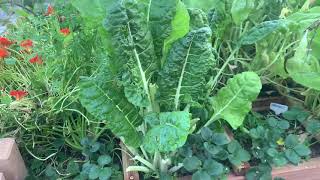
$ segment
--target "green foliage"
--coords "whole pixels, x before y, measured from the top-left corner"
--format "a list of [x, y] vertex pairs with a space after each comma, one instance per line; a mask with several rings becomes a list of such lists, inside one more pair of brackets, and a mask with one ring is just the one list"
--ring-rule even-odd
[[240, 42], [241, 45], [246, 45], [253, 44], [265, 38], [269, 35], [275, 31], [276, 31], [283, 27], [284, 23], [284, 21], [282, 20], [275, 20], [273, 21], [266, 21], [254, 27], [248, 31], [241, 37]]
[[[134, 1], [122, 0], [107, 6], [105, 25], [107, 35], [105, 48], [108, 54], [108, 58], [103, 65], [105, 69], [99, 69], [95, 77], [85, 78], [79, 83], [80, 89], [79, 97], [82, 104], [99, 122], [105, 122], [110, 130], [118, 137], [122, 138], [126, 145], [136, 148], [142, 144], [143, 156], [147, 157], [145, 150], [153, 156], [159, 152], [167, 153], [176, 151], [179, 147], [183, 146], [189, 133], [195, 130], [197, 117], [192, 121], [189, 111], [195, 108], [207, 108], [203, 103], [207, 103], [207, 93], [211, 91], [208, 82], [215, 64], [215, 59], [212, 47], [212, 33], [205, 13], [199, 9], [187, 9], [181, 1], [162, 2], [154, 1]], [[230, 80], [227, 88], [221, 90], [222, 92], [237, 87], [231, 82], [240, 80], [247, 84], [240, 85], [244, 91], [239, 94], [233, 94], [219, 95], [232, 99], [236, 96], [237, 100], [248, 98], [248, 102], [238, 102], [238, 106], [246, 104], [246, 109], [241, 114], [240, 120], [230, 120], [227, 116], [236, 112], [232, 110], [234, 103], [229, 107], [229, 103], [225, 107], [215, 106], [209, 110], [219, 111], [223, 107], [221, 117], [229, 121], [233, 127], [240, 126], [242, 117], [251, 110], [251, 103], [260, 91], [260, 80], [253, 72], [247, 72]], [[170, 164], [162, 165], [167, 160], [155, 159], [152, 166], [138, 157], [139, 161], [153, 171], [159, 166], [167, 168]], [[229, 139], [218, 133], [214, 133], [213, 138], [217, 145], [225, 145], [229, 143]], [[242, 152], [233, 152], [236, 160], [240, 161], [246, 160]], [[147, 171], [146, 167], [132, 167]], [[233, 121], [238, 121], [235, 126]], [[251, 85], [251, 89], [246, 89]]]
[[119, 170], [119, 166], [114, 163], [114, 159], [109, 155], [113, 151], [113, 147], [109, 145], [106, 146], [100, 142], [96, 142], [95, 140], [90, 137], [87, 137], [81, 140], [83, 148], [83, 152], [84, 158], [80, 156], [81, 160], [70, 158], [72, 159], [63, 159], [62, 163], [55, 166], [49, 165], [46, 168], [45, 173], [46, 179], [58, 179], [59, 177], [58, 171], [59, 172], [67, 174], [67, 179], [95, 179], [104, 180], [116, 178], [117, 179], [122, 179], [122, 175]]
[[[134, 147], [138, 147], [141, 143], [140, 133], [135, 129], [138, 126], [142, 123], [141, 117], [136, 113], [132, 113], [132, 110], [134, 110], [134, 106], [131, 105], [123, 95], [118, 93], [116, 89], [112, 89], [112, 85], [111, 82], [109, 87], [107, 84], [101, 86], [93, 80], [87, 79], [83, 79], [80, 83], [81, 90], [80, 95], [80, 99], [82, 104], [89, 112], [93, 114], [101, 121], [107, 120], [108, 124], [109, 128], [119, 137], [123, 137], [126, 143]], [[113, 118], [109, 119], [108, 120], [108, 116]]]
[[211, 30], [206, 27], [191, 31], [183, 38], [174, 43], [168, 55], [168, 57], [164, 66], [160, 72], [160, 77], [158, 82], [160, 94], [161, 105], [168, 106], [169, 110], [175, 109], [179, 109], [180, 104], [198, 102], [200, 98], [204, 96], [206, 82], [205, 77], [210, 67], [214, 66], [214, 57], [211, 50], [210, 40]]
[[193, 173], [192, 179], [207, 178], [215, 179], [224, 177], [229, 171], [223, 162], [227, 160], [235, 166], [241, 166], [245, 162], [249, 162], [251, 155], [235, 140], [230, 140], [230, 138], [224, 131], [217, 129], [213, 130], [207, 127], [201, 129], [200, 134], [194, 134], [189, 137], [187, 143], [178, 151], [182, 159], [183, 157], [183, 165], [184, 169], [188, 171]]
[[[260, 162], [264, 164], [264, 166], [283, 166], [289, 163], [296, 164], [300, 163], [301, 159], [309, 157], [311, 153], [310, 149], [307, 145], [307, 139], [306, 142], [302, 142], [297, 135], [299, 132], [298, 128], [294, 128], [292, 124], [303, 123], [308, 118], [308, 113], [304, 111], [297, 108], [294, 108], [282, 114], [284, 118], [273, 116], [266, 117], [266, 121], [264, 120], [258, 123], [257, 127], [252, 128], [248, 131], [252, 139], [251, 141], [252, 145], [252, 159]], [[258, 173], [257, 176], [264, 176], [269, 177], [270, 173], [267, 169], [261, 167], [252, 168]], [[254, 172], [250, 170], [247, 175], [252, 177]]]
[[251, 11], [254, 9], [255, 5], [255, 1], [253, 0], [234, 0], [232, 4], [231, 11], [232, 17], [234, 21], [237, 25], [239, 25], [247, 19]]
[[[120, 174], [114, 158], [112, 139], [97, 143], [97, 139], [104, 139], [108, 136], [107, 129], [123, 141], [136, 160], [136, 164], [128, 169], [143, 171], [146, 179], [174, 179], [173, 175], [192, 174], [192, 179], [225, 179], [230, 166], [240, 166], [249, 161], [260, 164], [247, 172], [247, 179], [270, 179], [271, 165], [282, 166], [289, 163], [296, 164], [311, 154], [307, 141], [301, 143], [297, 134], [305, 131], [313, 136], [319, 134], [320, 124], [316, 116], [310, 117], [310, 113], [293, 108], [281, 116], [269, 116], [263, 119], [253, 118], [243, 123], [263, 84], [272, 84], [281, 94], [304, 96], [306, 106], [311, 107], [313, 116], [319, 114], [319, 76], [320, 68], [317, 51], [318, 37], [313, 36], [317, 31], [320, 7], [299, 1], [209, 0], [205, 1], [191, 0], [109, 0], [77, 1], [66, 2], [57, 1], [53, 14], [44, 16], [44, 12], [37, 12], [39, 7], [31, 5], [39, 16], [28, 15], [22, 9], [16, 12], [23, 16], [16, 25], [11, 27], [6, 37], [16, 42], [10, 47], [11, 56], [0, 63], [0, 87], [5, 87], [0, 92], [0, 117], [4, 119], [0, 127], [1, 137], [15, 136], [27, 152], [21, 151], [29, 158], [28, 153], [46, 161], [27, 161], [32, 173], [29, 178], [44, 176], [48, 179], [119, 179]], [[29, 95], [19, 101], [9, 96], [11, 89], [25, 89]], [[18, 43], [29, 38], [33, 41], [32, 51], [24, 52]], [[234, 129], [235, 139], [229, 138], [222, 128], [227, 123]], [[28, 60], [38, 54], [43, 59], [43, 64], [31, 64]], [[72, 33], [65, 36], [58, 31], [67, 26]]]
[[155, 48], [156, 55], [160, 58], [162, 58], [161, 65], [163, 65], [164, 61], [169, 49], [170, 49], [173, 42], [187, 34], [189, 30], [189, 21], [190, 17], [189, 16], [186, 8], [182, 2], [178, 0], [173, 1], [171, 0], [167, 0], [163, 1], [155, 1], [151, 3], [150, 12], [150, 21], [151, 31]]
[[[214, 114], [212, 116], [210, 121], [221, 118], [227, 121], [231, 126], [231, 127], [235, 129], [242, 125], [244, 119], [246, 115], [251, 109], [251, 102], [256, 99], [262, 87], [259, 76], [252, 72], [245, 72], [240, 74], [239, 74], [228, 80], [227, 85], [218, 91], [217, 95], [213, 98], [212, 102], [212, 106], [214, 110]], [[239, 109], [235, 112], [234, 109]]]
[[158, 120], [152, 120], [160, 123], [150, 129], [147, 133], [144, 140], [144, 146], [147, 151], [152, 152], [168, 152], [173, 151], [178, 148], [184, 145], [188, 135], [190, 127], [190, 116], [188, 112], [180, 111], [182, 112], [163, 112], [159, 114]]

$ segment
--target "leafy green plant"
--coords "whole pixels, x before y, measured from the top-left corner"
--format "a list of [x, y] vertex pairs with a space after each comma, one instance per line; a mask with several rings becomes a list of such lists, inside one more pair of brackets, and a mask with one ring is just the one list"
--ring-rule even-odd
[[[109, 138], [104, 123], [93, 122], [95, 118], [87, 113], [77, 98], [79, 76], [89, 76], [101, 66], [100, 62], [104, 61], [107, 56], [101, 46], [102, 41], [93, 29], [88, 29], [83, 26], [84, 19], [79, 16], [77, 11], [70, 3], [60, 3], [55, 4], [53, 13], [49, 15], [42, 11], [38, 16], [27, 14], [18, 18], [16, 24], [9, 26], [5, 37], [13, 43], [5, 49], [10, 52], [10, 56], [0, 60], [0, 116], [1, 122], [0, 133], [1, 137], [15, 137], [28, 167], [30, 171], [30, 179], [36, 179], [44, 176], [46, 167], [51, 164], [53, 171], [48, 170], [48, 174], [54, 174], [58, 177], [68, 177], [67, 171], [65, 174], [66, 163], [71, 157], [78, 158], [82, 150], [81, 139], [87, 136], [93, 137], [95, 142], [100, 137], [106, 138], [105, 143], [113, 141], [113, 138]], [[26, 93], [23, 97], [16, 98], [12, 94], [13, 89]], [[26, 40], [30, 43], [28, 49], [22, 45]], [[67, 29], [70, 33], [63, 34], [60, 29]]]
[[228, 166], [226, 166], [227, 162], [232, 165], [236, 167], [240, 167], [244, 162], [248, 162], [251, 157], [248, 151], [247, 151], [235, 140], [230, 139], [230, 137], [222, 130], [215, 129], [214, 131], [206, 127], [201, 129], [201, 134], [194, 134], [189, 137], [187, 142], [179, 151], [180, 158], [182, 158], [183, 168], [179, 173], [186, 173], [185, 170], [189, 173], [192, 173], [192, 179], [211, 179], [226, 178], [230, 170]]
[[54, 168], [51, 164], [47, 166], [45, 172], [46, 178], [51, 179], [56, 179], [60, 176], [63, 171], [66, 178], [78, 180], [95, 179], [103, 180], [112, 179], [122, 179], [122, 173], [118, 170], [120, 170], [119, 165], [115, 164], [112, 155], [111, 157], [111, 152], [114, 148], [112, 142], [106, 145], [95, 141], [93, 138], [86, 137], [82, 139], [81, 143], [83, 147], [83, 154], [85, 158], [84, 162], [83, 160], [71, 159], [67, 161], [67, 163], [60, 164], [58, 168]]
[[[271, 170], [273, 166], [280, 167], [290, 163], [296, 165], [300, 163], [302, 159], [307, 159], [311, 155], [311, 151], [309, 147], [309, 142], [313, 135], [314, 134], [309, 134], [309, 138], [303, 138], [299, 136], [303, 128], [303, 123], [308, 122], [310, 115], [309, 113], [298, 108], [293, 108], [279, 116], [271, 115], [264, 117], [254, 117], [259, 119], [257, 119], [255, 124], [245, 124], [242, 130], [243, 133], [250, 135], [249, 140], [244, 140], [240, 143], [250, 149], [251, 158], [250, 161], [251, 162], [258, 166], [253, 167], [247, 172], [246, 178], [250, 180], [255, 179], [267, 179], [271, 177]], [[250, 129], [246, 131], [246, 127], [250, 127]]]
[[[244, 72], [229, 79], [227, 85], [216, 94], [210, 95], [222, 72], [223, 68], [215, 76], [209, 72], [214, 70], [216, 61], [212, 49], [211, 39], [212, 33], [208, 25], [208, 21], [205, 14], [199, 9], [186, 9], [185, 5], [178, 0], [174, 1], [149, 2], [121, 0], [107, 5], [107, 14], [105, 22], [108, 58], [103, 69], [93, 76], [83, 78], [79, 85], [80, 89], [79, 97], [83, 106], [99, 121], [106, 122], [109, 128], [116, 136], [121, 138], [135, 156], [135, 160], [139, 161], [144, 166], [131, 166], [126, 171], [141, 171], [149, 173], [155, 177], [174, 173], [168, 171], [171, 166], [171, 154], [184, 145], [189, 134], [200, 127], [196, 127], [196, 122], [199, 117], [193, 115], [189, 112], [195, 108], [207, 108], [211, 115], [211, 119], [205, 119], [205, 127], [223, 118], [235, 129], [240, 126], [245, 116], [251, 110], [251, 103], [259, 94], [261, 87], [260, 78], [254, 72]], [[242, 112], [234, 109], [238, 107], [242, 107]], [[211, 99], [211, 104], [207, 102]]]

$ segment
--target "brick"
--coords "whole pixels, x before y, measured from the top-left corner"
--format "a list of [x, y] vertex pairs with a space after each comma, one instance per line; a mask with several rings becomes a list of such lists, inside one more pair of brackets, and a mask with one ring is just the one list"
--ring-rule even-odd
[[27, 170], [24, 163], [23, 158], [22, 158], [20, 153], [18, 147], [13, 138], [2, 138], [4, 139], [0, 139], [0, 173], [1, 171], [6, 179], [7, 180], [24, 180], [27, 175]]

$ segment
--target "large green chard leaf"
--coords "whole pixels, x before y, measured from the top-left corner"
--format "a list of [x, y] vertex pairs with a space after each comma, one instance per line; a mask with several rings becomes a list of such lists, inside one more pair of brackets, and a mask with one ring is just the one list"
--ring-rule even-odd
[[242, 45], [246, 45], [253, 44], [265, 38], [270, 35], [270, 34], [283, 28], [286, 27], [286, 24], [284, 20], [272, 20], [274, 21], [269, 21], [263, 22], [260, 24], [254, 27], [247, 32], [241, 37], [239, 42], [241, 46]]
[[183, 1], [189, 9], [190, 8], [195, 8], [202, 9], [206, 11], [210, 10], [212, 8], [218, 9], [222, 11], [225, 7], [225, 0], [193, 0], [183, 0]]
[[156, 122], [160, 122], [160, 124], [154, 127], [148, 131], [145, 137], [143, 145], [148, 152], [168, 152], [173, 151], [180, 147], [184, 145], [187, 139], [188, 134], [190, 127], [190, 113], [183, 111], [178, 111], [174, 112], [168, 112], [160, 113]]
[[116, 68], [118, 68], [118, 76], [122, 78], [122, 81], [125, 88], [125, 95], [131, 103], [137, 106], [142, 107], [150, 106], [150, 102], [151, 100], [149, 92], [148, 81], [150, 80], [152, 73], [156, 67], [155, 55], [152, 36], [148, 28], [148, 4], [143, 1], [127, 0], [120, 0], [113, 6], [107, 10], [107, 18], [105, 24], [107, 30], [109, 43], [108, 52], [111, 57], [111, 64]]
[[207, 16], [201, 9], [189, 8], [188, 11], [190, 18], [190, 30], [194, 30], [204, 27], [209, 27], [209, 25], [208, 21]]
[[186, 8], [183, 3], [179, 0], [160, 0], [162, 1], [154, 0], [150, 0], [151, 5], [150, 10], [150, 26], [152, 34], [154, 41], [155, 50], [158, 58], [160, 59], [167, 54], [168, 50], [173, 42], [182, 37], [189, 32], [189, 16]]
[[80, 89], [79, 98], [82, 104], [87, 110], [90, 113], [96, 117], [99, 121], [105, 121], [109, 128], [116, 136], [124, 138], [124, 142], [128, 145], [134, 147], [138, 147], [141, 143], [142, 138], [136, 128], [142, 123], [142, 119], [138, 113], [140, 111], [127, 101], [127, 100], [117, 88], [109, 81], [108, 81], [106, 75], [101, 78], [105, 81], [100, 81], [100, 79], [94, 80], [89, 78], [81, 80], [80, 85]]
[[287, 17], [286, 21], [290, 23], [292, 23], [296, 25], [293, 30], [297, 30], [298, 32], [303, 33], [307, 28], [320, 19], [320, 8], [319, 6], [310, 9], [306, 11], [297, 12]]
[[163, 68], [160, 72], [160, 76], [158, 82], [160, 93], [160, 104], [168, 107], [167, 108], [171, 110], [173, 109], [178, 110], [181, 103], [189, 103], [192, 101], [196, 101], [204, 95], [206, 81], [204, 77], [208, 71], [214, 64], [214, 55], [212, 54], [211, 35], [211, 30], [207, 26], [190, 32], [183, 38], [174, 43], [172, 48], [169, 53], [165, 64]]
[[295, 55], [287, 61], [286, 68], [291, 78], [298, 83], [305, 86], [309, 88], [314, 88], [312, 89], [320, 90], [320, 73], [318, 69], [318, 61], [315, 57], [314, 59], [309, 51], [308, 45], [309, 47], [308, 38], [308, 33], [307, 31], [301, 40], [298, 47], [296, 48]]
[[[312, 38], [310, 38], [311, 40], [314, 35], [315, 35], [315, 36], [312, 42], [311, 48], [313, 51], [312, 50], [312, 55], [318, 59], [320, 59], [320, 53], [319, 49], [320, 45], [320, 29], [316, 30], [315, 32], [311, 33], [310, 37]], [[316, 34], [313, 34], [314, 33]]]
[[248, 18], [248, 17], [250, 13], [254, 8], [255, 0], [234, 0], [232, 4], [231, 11], [232, 17], [234, 21], [237, 25], [239, 25]]
[[213, 115], [206, 125], [207, 126], [216, 120], [221, 118], [227, 121], [231, 126], [231, 127], [235, 129], [242, 125], [243, 121], [245, 117], [252, 107], [252, 103], [257, 97], [262, 87], [262, 85], [259, 77], [256, 73], [252, 72], [245, 72], [235, 75], [234, 77], [228, 80], [227, 85], [218, 91], [217, 95], [213, 98], [212, 103], [212, 107], [214, 111]]

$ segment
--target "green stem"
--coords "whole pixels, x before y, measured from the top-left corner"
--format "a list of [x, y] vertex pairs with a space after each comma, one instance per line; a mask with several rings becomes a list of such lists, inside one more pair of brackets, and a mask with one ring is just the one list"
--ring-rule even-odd
[[154, 164], [152, 164], [148, 161], [142, 158], [142, 157], [138, 155], [136, 156], [132, 159], [137, 160], [146, 166], [154, 171], [156, 171], [156, 168], [152, 165]]
[[228, 58], [224, 63], [213, 80], [213, 86], [211, 88], [212, 91], [215, 87], [217, 83], [219, 78], [223, 72], [224, 70], [232, 59], [233, 59], [235, 54], [237, 53], [240, 48], [241, 47], [238, 47], [232, 51]]

